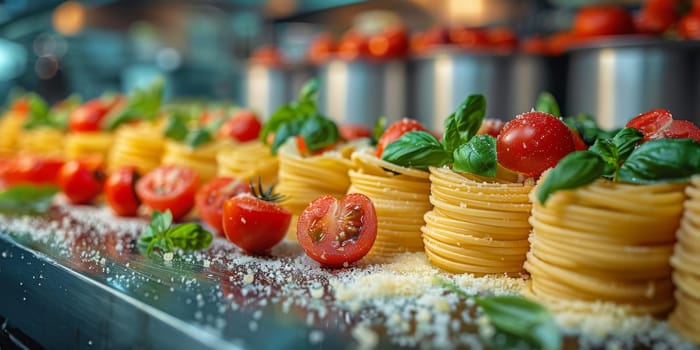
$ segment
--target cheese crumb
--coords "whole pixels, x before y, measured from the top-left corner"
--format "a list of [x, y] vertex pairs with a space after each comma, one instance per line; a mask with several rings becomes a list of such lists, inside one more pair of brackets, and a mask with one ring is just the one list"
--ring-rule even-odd
[[171, 252], [166, 252], [168, 253], [164, 253], [163, 256], [164, 261], [172, 261], [174, 257], [174, 254]]

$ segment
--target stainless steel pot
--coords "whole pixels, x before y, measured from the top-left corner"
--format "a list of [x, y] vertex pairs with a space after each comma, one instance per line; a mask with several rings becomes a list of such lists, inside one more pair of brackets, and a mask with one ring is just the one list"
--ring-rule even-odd
[[622, 127], [631, 118], [650, 109], [661, 108], [669, 109], [677, 118], [697, 121], [696, 115], [699, 105], [697, 97], [698, 89], [691, 49], [697, 44], [656, 39], [626, 38], [601, 41], [591, 45], [579, 47], [570, 51], [566, 110], [569, 114], [580, 113], [587, 113], [595, 116], [602, 127], [607, 128]]
[[386, 116], [389, 123], [406, 116], [407, 70], [405, 61], [376, 62], [333, 60], [320, 67], [320, 74], [323, 86], [321, 96], [321, 109], [329, 117], [340, 123], [349, 123], [373, 125], [379, 116]]
[[313, 67], [300, 65], [288, 67], [273, 67], [256, 64], [249, 64], [246, 70], [245, 85], [245, 96], [244, 100], [247, 107], [252, 109], [260, 114], [265, 121], [280, 106], [287, 103], [296, 98], [304, 83], [309, 79], [315, 77], [316, 72]]
[[436, 131], [442, 131], [444, 121], [461, 102], [470, 94], [483, 94], [487, 101], [487, 117], [509, 120], [516, 115], [530, 110], [534, 105], [537, 96], [540, 92], [549, 88], [550, 67], [546, 58], [532, 55], [471, 52], [448, 50], [413, 59], [411, 65], [411, 75], [412, 79], [409, 102], [409, 114]]

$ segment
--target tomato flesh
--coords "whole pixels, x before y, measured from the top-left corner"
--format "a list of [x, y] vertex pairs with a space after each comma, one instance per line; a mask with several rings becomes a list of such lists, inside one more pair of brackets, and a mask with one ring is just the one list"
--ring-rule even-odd
[[224, 201], [230, 199], [241, 193], [250, 193], [250, 186], [247, 184], [230, 177], [219, 177], [213, 179], [200, 187], [195, 196], [195, 206], [198, 213], [203, 220], [220, 234], [224, 232], [222, 221]]
[[362, 138], [367, 138], [372, 136], [372, 130], [367, 126], [359, 124], [344, 124], [339, 127], [339, 132], [342, 138], [347, 141], [350, 141]]
[[224, 201], [222, 223], [224, 232], [227, 239], [248, 253], [265, 253], [283, 239], [290, 225], [292, 214], [278, 204], [262, 200], [251, 195], [245, 193]]
[[87, 102], [76, 109], [70, 114], [68, 126], [69, 130], [73, 132], [82, 132], [99, 131], [101, 128], [101, 123], [109, 109], [102, 100], [96, 99]]
[[663, 136], [666, 138], [688, 138], [693, 139], [698, 142], [700, 142], [700, 129], [693, 123], [689, 121], [685, 120], [674, 120], [663, 132]]
[[245, 142], [257, 139], [259, 135], [262, 125], [256, 115], [251, 110], [240, 110], [230, 119], [223, 124], [219, 130], [219, 135], [223, 137], [227, 137], [239, 142]]
[[378, 141], [376, 152], [377, 157], [381, 158], [383, 152], [387, 145], [397, 140], [404, 134], [411, 131], [425, 131], [425, 128], [422, 124], [415, 120], [405, 118], [395, 122], [390, 126], [384, 132]]
[[136, 194], [135, 185], [139, 177], [138, 171], [132, 166], [123, 166], [110, 173], [105, 183], [105, 196], [108, 204], [114, 213], [119, 216], [136, 216], [140, 205], [140, 202]]
[[328, 195], [317, 198], [309, 204], [300, 216], [297, 225], [297, 235], [298, 241], [307, 255], [324, 266], [331, 267], [342, 267], [359, 260], [367, 254], [374, 243], [377, 233], [377, 221], [376, 212], [373, 204], [367, 196], [357, 193], [347, 195], [340, 200]]
[[84, 204], [92, 202], [102, 191], [104, 180], [104, 174], [99, 168], [94, 168], [83, 162], [77, 160], [73, 160], [64, 164], [59, 173], [59, 184], [62, 191], [72, 204]]
[[24, 156], [5, 158], [0, 161], [0, 188], [21, 184], [50, 185], [57, 185], [60, 171], [65, 162], [61, 159]]
[[632, 119], [626, 124], [626, 127], [634, 128], [640, 131], [644, 136], [644, 141], [656, 139], [663, 137], [663, 131], [669, 127], [672, 124], [673, 120], [671, 112], [665, 109], [655, 109], [647, 112], [643, 113]]
[[575, 150], [575, 146], [571, 131], [561, 120], [548, 113], [532, 111], [520, 115], [506, 123], [498, 136], [496, 144], [498, 161], [504, 168], [532, 177], [539, 177], [541, 173], [557, 164], [560, 159]]
[[677, 30], [680, 37], [686, 39], [695, 40], [700, 39], [700, 13], [689, 13], [680, 19], [677, 24]]
[[479, 129], [476, 134], [479, 135], [485, 134], [490, 135], [494, 137], [497, 137], [504, 125], [502, 121], [498, 119], [487, 118], [483, 120], [481, 125]]
[[188, 168], [171, 165], [164, 165], [155, 169], [138, 180], [136, 184], [136, 191], [139, 198], [144, 204], [154, 210], [163, 212], [170, 210], [174, 220], [184, 217], [194, 207], [194, 199], [196, 190], [199, 184], [199, 177], [196, 172]]

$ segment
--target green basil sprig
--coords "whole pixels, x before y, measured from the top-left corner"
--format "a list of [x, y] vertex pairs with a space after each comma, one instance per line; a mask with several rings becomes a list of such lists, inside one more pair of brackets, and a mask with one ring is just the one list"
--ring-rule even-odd
[[[542, 305], [519, 296], [498, 296], [478, 297], [467, 293], [453, 282], [444, 278], [436, 277], [437, 284], [461, 298], [466, 299], [473, 299], [494, 328], [504, 336], [509, 344], [489, 344], [495, 348], [515, 348], [517, 339], [523, 340], [536, 348], [549, 350], [560, 349], [562, 345], [562, 336], [549, 311]], [[493, 341], [496, 337], [491, 337], [487, 340]]]
[[149, 121], [154, 120], [157, 116], [163, 99], [164, 85], [164, 80], [160, 77], [148, 86], [134, 89], [128, 100], [126, 107], [114, 114], [110, 114], [105, 120], [105, 124], [103, 124], [103, 128], [110, 131], [115, 129], [122, 124], [130, 121], [139, 120], [145, 120]]
[[[308, 81], [301, 90], [298, 100], [277, 109], [263, 126], [260, 135], [260, 140], [264, 143], [270, 145], [272, 154], [276, 154], [279, 149], [290, 137], [301, 136], [304, 140], [309, 151], [315, 151], [336, 143], [341, 136], [335, 123], [318, 112], [316, 101], [318, 96], [319, 84], [318, 79]], [[268, 135], [274, 135], [272, 142], [268, 142]]]
[[644, 143], [631, 153], [619, 170], [619, 181], [641, 184], [650, 184], [662, 182], [683, 182], [688, 180], [692, 175], [700, 173], [700, 145], [694, 139], [660, 139]]
[[378, 142], [385, 130], [386, 129], [387, 119], [385, 116], [380, 116], [374, 125], [374, 126], [372, 130], [371, 145], [376, 146]]
[[611, 138], [620, 130], [605, 130], [599, 127], [595, 120], [592, 116], [585, 114], [577, 114], [579, 115], [563, 118], [563, 122], [578, 133], [587, 145], [592, 145], [598, 139], [604, 139]]
[[66, 129], [70, 110], [79, 104], [79, 98], [76, 96], [72, 96], [52, 108], [47, 104], [45, 100], [35, 93], [31, 93], [27, 95], [29, 110], [28, 116], [23, 125], [23, 129], [29, 130], [41, 127], [45, 127], [62, 130]]
[[540, 93], [536, 102], [535, 109], [537, 111], [548, 113], [557, 117], [561, 117], [561, 113], [560, 108], [554, 96], [550, 93], [545, 91], [545, 92]]
[[184, 110], [175, 110], [167, 119], [164, 131], [165, 137], [187, 145], [193, 149], [214, 140], [214, 135], [222, 125], [225, 119], [216, 119], [207, 125], [198, 125], [199, 121], [195, 114], [190, 114]]
[[599, 154], [591, 151], [580, 151], [569, 154], [560, 160], [556, 167], [550, 170], [544, 182], [538, 187], [537, 196], [540, 203], [544, 204], [551, 195], [557, 191], [561, 190], [577, 188], [589, 184], [598, 179], [604, 174], [607, 164]]
[[56, 187], [50, 186], [22, 185], [16, 185], [0, 193], [0, 212], [16, 214], [21, 213], [41, 214], [46, 212], [51, 205], [55, 195], [60, 190]]
[[152, 253], [154, 249], [158, 249], [162, 252], [171, 252], [176, 248], [184, 250], [200, 250], [209, 247], [213, 239], [212, 234], [197, 223], [186, 223], [172, 226], [172, 215], [169, 210], [164, 213], [158, 211], [154, 211], [150, 222], [145, 233], [140, 236], [138, 241], [138, 245], [141, 249], [145, 249], [147, 254]]
[[472, 142], [484, 119], [486, 107], [485, 98], [481, 95], [469, 95], [460, 105], [445, 121], [445, 131], [441, 142], [427, 132], [409, 132], [387, 146], [381, 155], [383, 160], [402, 166], [426, 170], [431, 166], [439, 167], [448, 164], [453, 164], [454, 169], [460, 171], [468, 171], [479, 175], [490, 176], [496, 172], [497, 162], [495, 140], [491, 140], [485, 137], [479, 137]]

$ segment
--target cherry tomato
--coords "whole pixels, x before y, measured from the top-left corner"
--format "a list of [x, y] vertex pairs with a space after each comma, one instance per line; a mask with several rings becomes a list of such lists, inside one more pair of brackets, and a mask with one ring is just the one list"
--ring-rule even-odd
[[634, 27], [633, 20], [629, 12], [622, 7], [609, 5], [591, 5], [581, 8], [575, 15], [573, 26], [573, 31], [575, 35], [582, 37], [597, 37], [601, 36], [629, 34], [634, 32]]
[[139, 179], [136, 184], [136, 192], [140, 200], [147, 206], [154, 210], [163, 212], [170, 210], [174, 220], [184, 217], [194, 207], [194, 201], [195, 193], [199, 184], [199, 178], [196, 172], [188, 168], [171, 165], [162, 165]]
[[389, 28], [371, 37], [368, 42], [368, 51], [371, 56], [378, 59], [389, 59], [398, 58], [405, 55], [409, 47], [409, 41], [407, 33], [403, 27], [396, 27], [392, 28]]
[[514, 50], [518, 45], [518, 37], [512, 29], [504, 27], [499, 27], [486, 30], [486, 36], [489, 46], [493, 48], [507, 50]]
[[647, 112], [643, 113], [632, 119], [626, 124], [626, 127], [634, 128], [642, 132], [645, 141], [656, 139], [663, 137], [663, 131], [669, 127], [673, 121], [671, 112], [665, 109], [655, 109]]
[[54, 185], [58, 185], [58, 175], [64, 163], [63, 160], [52, 158], [45, 158], [33, 156], [27, 156], [26, 155], [2, 159], [4, 160], [0, 164], [0, 187], [7, 187], [18, 184]]
[[337, 143], [332, 144], [313, 151], [310, 151], [307, 146], [305, 141], [302, 136], [299, 135], [295, 137], [298, 152], [303, 156], [319, 155], [332, 150], [337, 146]]
[[548, 50], [550, 54], [555, 55], [559, 55], [563, 53], [572, 46], [581, 42], [581, 39], [571, 32], [558, 32], [549, 37], [548, 42]]
[[481, 125], [477, 133], [479, 135], [483, 134], [487, 134], [492, 136], [497, 137], [503, 127], [504, 123], [498, 119], [494, 119], [488, 118], [483, 120]]
[[395, 122], [388, 128], [384, 132], [378, 141], [376, 153], [377, 157], [381, 158], [383, 152], [387, 145], [397, 140], [404, 134], [411, 131], [424, 131], [425, 127], [417, 121], [415, 120], [405, 118]]
[[243, 109], [236, 112], [233, 117], [224, 123], [221, 127], [218, 132], [221, 137], [228, 137], [239, 142], [244, 142], [254, 140], [258, 138], [262, 126], [258, 118], [252, 111]]
[[317, 64], [321, 64], [325, 62], [330, 59], [336, 50], [336, 45], [332, 35], [328, 33], [321, 33], [314, 39], [309, 48], [307, 56], [310, 62]]
[[548, 40], [540, 36], [532, 36], [524, 39], [520, 44], [520, 48], [523, 52], [531, 54], [540, 55], [550, 54]]
[[359, 260], [367, 254], [374, 243], [377, 233], [377, 221], [376, 212], [373, 204], [367, 196], [357, 193], [352, 193], [347, 195], [340, 200], [328, 195], [317, 198], [308, 205], [300, 216], [297, 225], [297, 237], [299, 243], [307, 255], [324, 266], [333, 267], [341, 267]]
[[72, 204], [85, 204], [94, 200], [101, 192], [103, 187], [105, 176], [101, 169], [92, 167], [85, 163], [77, 160], [73, 160], [64, 164], [59, 173], [59, 184], [62, 191]]
[[507, 169], [532, 177], [539, 177], [543, 171], [555, 166], [561, 158], [574, 151], [575, 146], [571, 131], [561, 120], [548, 113], [532, 111], [520, 115], [505, 124], [497, 139], [497, 155], [499, 163]]
[[666, 138], [688, 138], [693, 139], [700, 143], [700, 129], [693, 123], [689, 121], [685, 120], [673, 120], [669, 127], [663, 131], [663, 136]]
[[28, 114], [29, 110], [29, 103], [28, 98], [24, 97], [22, 97], [15, 100], [10, 108], [11, 111], [22, 116], [26, 116]]
[[351, 29], [343, 35], [339, 43], [337, 53], [340, 58], [347, 60], [353, 60], [366, 57], [369, 53], [368, 48], [368, 42], [367, 38], [356, 30]]
[[372, 130], [368, 126], [360, 124], [344, 124], [339, 127], [339, 132], [342, 138], [347, 141], [350, 141], [362, 138], [367, 138], [372, 136]]
[[277, 66], [282, 65], [284, 60], [281, 52], [274, 46], [270, 45], [266, 45], [258, 48], [251, 53], [250, 61], [256, 64], [267, 66]]
[[577, 131], [571, 128], [570, 129], [571, 133], [573, 141], [574, 141], [575, 149], [577, 151], [587, 150], [590, 147], [585, 142]]
[[105, 184], [105, 195], [107, 202], [114, 213], [119, 216], [133, 216], [137, 215], [140, 203], [135, 190], [135, 185], [140, 175], [134, 166], [124, 166], [117, 169], [108, 175]]
[[692, 3], [691, 13], [700, 14], [700, 0], [693, 0]]
[[223, 211], [223, 230], [227, 239], [248, 253], [263, 253], [269, 250], [283, 239], [290, 225], [292, 214], [277, 203], [265, 201], [247, 193], [239, 195], [224, 202]]
[[483, 48], [489, 46], [489, 39], [486, 32], [484, 30], [473, 28], [458, 27], [450, 29], [449, 34], [449, 38], [452, 43], [461, 47], [466, 48]]
[[90, 101], [89, 101], [75, 109], [70, 115], [68, 125], [69, 130], [73, 132], [82, 132], [99, 131], [101, 128], [101, 123], [105, 116], [109, 110], [109, 106], [99, 99], [95, 99]]
[[248, 184], [229, 177], [219, 177], [213, 179], [200, 187], [195, 196], [195, 207], [201, 218], [210, 226], [216, 230], [220, 234], [224, 232], [222, 224], [223, 206], [225, 201], [241, 193], [250, 193], [250, 188]]
[[678, 4], [678, 0], [649, 0], [645, 2], [639, 15], [635, 17], [635, 25], [637, 32], [645, 34], [659, 34], [664, 32], [672, 26], [678, 17], [676, 9]]
[[681, 38], [695, 40], [700, 40], [700, 13], [689, 13], [680, 19], [677, 24], [677, 30]]

